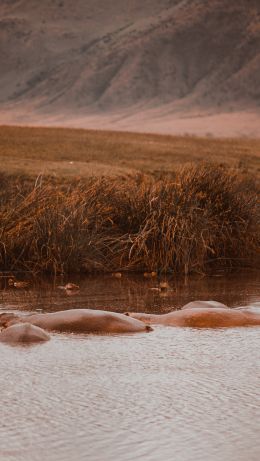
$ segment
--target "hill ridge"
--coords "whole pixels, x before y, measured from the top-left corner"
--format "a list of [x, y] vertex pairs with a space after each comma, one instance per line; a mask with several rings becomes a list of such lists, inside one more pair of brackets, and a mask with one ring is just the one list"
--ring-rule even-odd
[[194, 112], [202, 115], [222, 113], [260, 113], [260, 5], [258, 1], [213, 0], [206, 5], [197, 0], [162, 0], [159, 5], [156, 0], [132, 1], [123, 5], [120, 0], [91, 0], [86, 3], [82, 0], [73, 0], [46, 1], [40, 5], [33, 0], [2, 0], [0, 7], [0, 63], [2, 71], [0, 77], [0, 122], [5, 118], [18, 122], [29, 112], [42, 121], [62, 120], [61, 114], [66, 114], [74, 124], [79, 119], [99, 116], [106, 117], [130, 116], [144, 110], [148, 117], [150, 111], [169, 110], [173, 117], [192, 117]]

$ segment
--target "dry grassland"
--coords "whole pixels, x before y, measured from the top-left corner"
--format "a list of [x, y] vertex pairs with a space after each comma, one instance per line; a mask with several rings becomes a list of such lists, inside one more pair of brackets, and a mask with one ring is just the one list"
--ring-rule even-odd
[[260, 140], [242, 139], [219, 139], [142, 134], [74, 129], [51, 128], [10, 127], [1, 126], [0, 131], [0, 171], [11, 173], [22, 173], [36, 176], [41, 173], [61, 177], [94, 176], [120, 176], [138, 172], [157, 174], [173, 172], [178, 167], [191, 162], [214, 162], [240, 168], [260, 176]]
[[258, 193], [259, 188], [251, 172], [259, 173], [259, 141], [241, 140], [220, 140], [62, 129], [1, 127], [0, 135], [0, 269], [6, 271], [26, 270], [36, 273], [64, 273], [125, 270], [138, 271], [155, 271], [161, 273], [209, 273], [217, 267], [228, 269], [248, 265], [255, 267], [259, 262], [259, 250], [260, 242]]

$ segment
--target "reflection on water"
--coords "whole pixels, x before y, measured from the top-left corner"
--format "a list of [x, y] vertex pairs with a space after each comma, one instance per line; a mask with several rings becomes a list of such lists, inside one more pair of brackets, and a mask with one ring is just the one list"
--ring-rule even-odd
[[32, 280], [29, 289], [19, 289], [8, 287], [6, 279], [2, 279], [2, 290], [0, 290], [0, 310], [5, 309], [33, 310], [40, 309], [48, 311], [62, 310], [68, 308], [78, 308], [109, 309], [119, 312], [130, 310], [145, 312], [167, 312], [175, 308], [197, 299], [204, 300], [212, 299], [226, 304], [231, 307], [247, 304], [259, 300], [260, 290], [260, 273], [248, 271], [227, 276], [217, 274], [211, 277], [193, 277], [177, 279], [172, 278], [168, 279], [170, 289], [166, 292], [157, 293], [150, 289], [159, 285], [159, 279], [146, 279], [141, 276], [124, 276], [120, 279], [116, 279], [109, 275], [103, 276], [79, 278], [69, 280], [78, 284], [81, 289], [77, 292], [57, 289], [59, 285], [63, 285], [68, 281], [46, 279]]
[[[0, 344], [1, 378], [0, 406], [1, 410], [0, 443], [0, 459], [7, 461], [67, 461], [77, 460], [106, 461], [157, 461], [161, 459], [167, 461], [254, 461], [258, 460], [260, 447], [258, 430], [260, 417], [259, 404], [260, 353], [259, 342], [259, 328], [201, 330], [156, 326], [153, 333], [115, 336], [53, 335], [51, 342], [31, 347], [12, 347]], [[173, 292], [163, 298], [147, 289], [155, 283], [137, 278], [115, 280], [108, 277], [80, 280], [81, 291], [71, 297], [45, 281], [29, 290], [1, 290], [1, 309], [29, 310], [38, 309], [54, 310], [72, 307], [112, 308], [117, 311], [133, 308], [140, 310], [167, 311], [173, 306], [179, 306], [193, 299], [215, 299], [231, 305], [242, 305], [259, 300], [259, 279], [255, 273], [252, 277], [220, 278], [171, 282]]]

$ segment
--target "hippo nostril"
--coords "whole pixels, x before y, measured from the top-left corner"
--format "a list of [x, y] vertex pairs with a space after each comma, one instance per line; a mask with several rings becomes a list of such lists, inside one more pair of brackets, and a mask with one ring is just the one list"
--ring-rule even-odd
[[129, 316], [130, 316], [129, 312], [125, 312], [124, 315]]
[[153, 331], [153, 329], [150, 325], [146, 325], [146, 331]]

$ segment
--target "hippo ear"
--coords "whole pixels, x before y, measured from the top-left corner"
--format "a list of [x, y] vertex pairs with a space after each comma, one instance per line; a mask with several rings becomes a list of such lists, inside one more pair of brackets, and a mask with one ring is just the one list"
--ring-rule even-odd
[[5, 326], [11, 321], [17, 317], [15, 314], [11, 313], [4, 313], [0, 314], [0, 325]]
[[124, 315], [129, 316], [130, 316], [129, 312], [125, 312]]
[[0, 316], [0, 324], [5, 322], [8, 316], [8, 314], [6, 313], [1, 313]]

